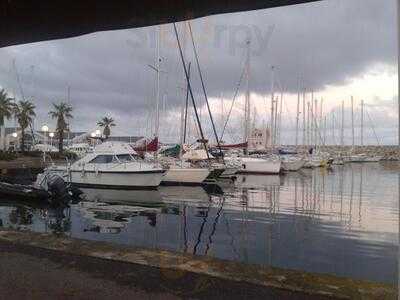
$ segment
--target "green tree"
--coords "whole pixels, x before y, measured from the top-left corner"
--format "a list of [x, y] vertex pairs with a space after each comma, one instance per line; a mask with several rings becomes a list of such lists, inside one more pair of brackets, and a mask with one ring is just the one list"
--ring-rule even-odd
[[0, 92], [0, 139], [1, 143], [0, 148], [5, 151], [5, 121], [6, 119], [10, 119], [12, 117], [13, 109], [14, 106], [13, 101], [14, 99], [9, 97], [7, 93], [4, 89], [1, 89]]
[[63, 152], [64, 134], [65, 131], [69, 130], [67, 120], [73, 118], [72, 113], [73, 109], [72, 106], [64, 102], [60, 102], [59, 104], [53, 103], [53, 110], [49, 112], [50, 117], [53, 119], [57, 119], [57, 123], [56, 132], [58, 139], [58, 144], [59, 152], [61, 153]]
[[117, 126], [116, 125], [113, 119], [114, 118], [108, 117], [104, 117], [99, 121], [98, 121], [97, 125], [103, 128], [103, 134], [107, 140], [110, 135], [111, 135], [111, 127]]
[[19, 101], [18, 103], [14, 105], [14, 113], [18, 123], [21, 129], [21, 145], [20, 147], [22, 152], [25, 152], [25, 130], [32, 124], [33, 120], [33, 119], [36, 115], [34, 109], [35, 111], [35, 106], [32, 102], [28, 101]]

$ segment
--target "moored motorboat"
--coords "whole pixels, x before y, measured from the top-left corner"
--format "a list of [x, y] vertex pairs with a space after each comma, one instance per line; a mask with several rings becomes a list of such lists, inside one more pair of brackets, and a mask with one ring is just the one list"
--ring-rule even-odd
[[64, 168], [53, 166], [48, 168], [47, 171], [62, 173], [67, 181], [78, 187], [97, 188], [126, 189], [154, 189], [158, 187], [163, 177], [165, 170], [155, 163], [145, 161], [139, 158], [134, 150], [127, 143], [115, 142], [106, 142], [99, 145], [95, 148], [93, 153], [89, 153], [82, 158], [71, 165]]

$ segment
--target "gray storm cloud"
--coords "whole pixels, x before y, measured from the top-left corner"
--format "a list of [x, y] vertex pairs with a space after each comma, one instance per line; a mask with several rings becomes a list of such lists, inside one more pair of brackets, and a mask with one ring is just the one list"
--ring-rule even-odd
[[[192, 24], [209, 97], [218, 97], [222, 94], [228, 99], [232, 97], [243, 66], [246, 41], [251, 39], [251, 88], [254, 93], [264, 95], [270, 92], [270, 65], [276, 66], [277, 77], [284, 90], [290, 93], [296, 93], [299, 76], [305, 86], [316, 91], [322, 90], [327, 85], [343, 85], [349, 79], [358, 76], [377, 63], [392, 65], [396, 64], [395, 0], [327, 0], [318, 3], [216, 16], [194, 20]], [[70, 100], [75, 109], [74, 129], [89, 129], [94, 127], [97, 119], [104, 114], [112, 114], [122, 125], [117, 128], [122, 133], [146, 133], [142, 127], [148, 126], [154, 106], [155, 88], [155, 72], [147, 66], [155, 61], [156, 27], [96, 33], [76, 38], [9, 47], [0, 50], [0, 85], [21, 97], [12, 62], [15, 60], [24, 94], [28, 97], [34, 97], [38, 110], [39, 122], [46, 122], [48, 107], [51, 102], [67, 99], [67, 86], [71, 91]], [[161, 93], [166, 103], [162, 105], [166, 111], [175, 112], [182, 102], [184, 83], [182, 69], [171, 24], [162, 26], [162, 41], [161, 54], [162, 58]], [[187, 59], [193, 62], [192, 50], [188, 34], [183, 32], [183, 24], [178, 24]], [[196, 70], [192, 68], [193, 87], [199, 103], [204, 103]], [[176, 119], [174, 127], [180, 127]]]

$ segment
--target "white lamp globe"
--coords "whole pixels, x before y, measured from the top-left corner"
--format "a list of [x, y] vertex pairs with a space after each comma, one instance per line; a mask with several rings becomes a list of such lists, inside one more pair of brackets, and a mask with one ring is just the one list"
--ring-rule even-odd
[[54, 132], [50, 132], [49, 135], [49, 137], [53, 138], [54, 136]]
[[12, 137], [17, 138], [18, 135], [17, 132], [13, 132], [15, 133], [12, 133]]

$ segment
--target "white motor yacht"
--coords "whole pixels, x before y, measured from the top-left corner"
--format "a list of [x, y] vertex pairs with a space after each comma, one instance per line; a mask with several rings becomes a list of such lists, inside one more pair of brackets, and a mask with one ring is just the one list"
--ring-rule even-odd
[[114, 142], [106, 142], [97, 146], [92, 153], [88, 153], [82, 158], [66, 168], [58, 167], [54, 166], [47, 169], [48, 171], [61, 172], [66, 177], [67, 181], [78, 187], [89, 188], [133, 189], [154, 189], [159, 186], [165, 172], [158, 164], [144, 161], [138, 157], [136, 153], [128, 143]]
[[83, 157], [88, 153], [93, 151], [93, 149], [89, 144], [85, 143], [75, 143], [77, 144], [73, 144], [67, 147], [67, 150], [71, 152], [76, 154], [79, 158]]

